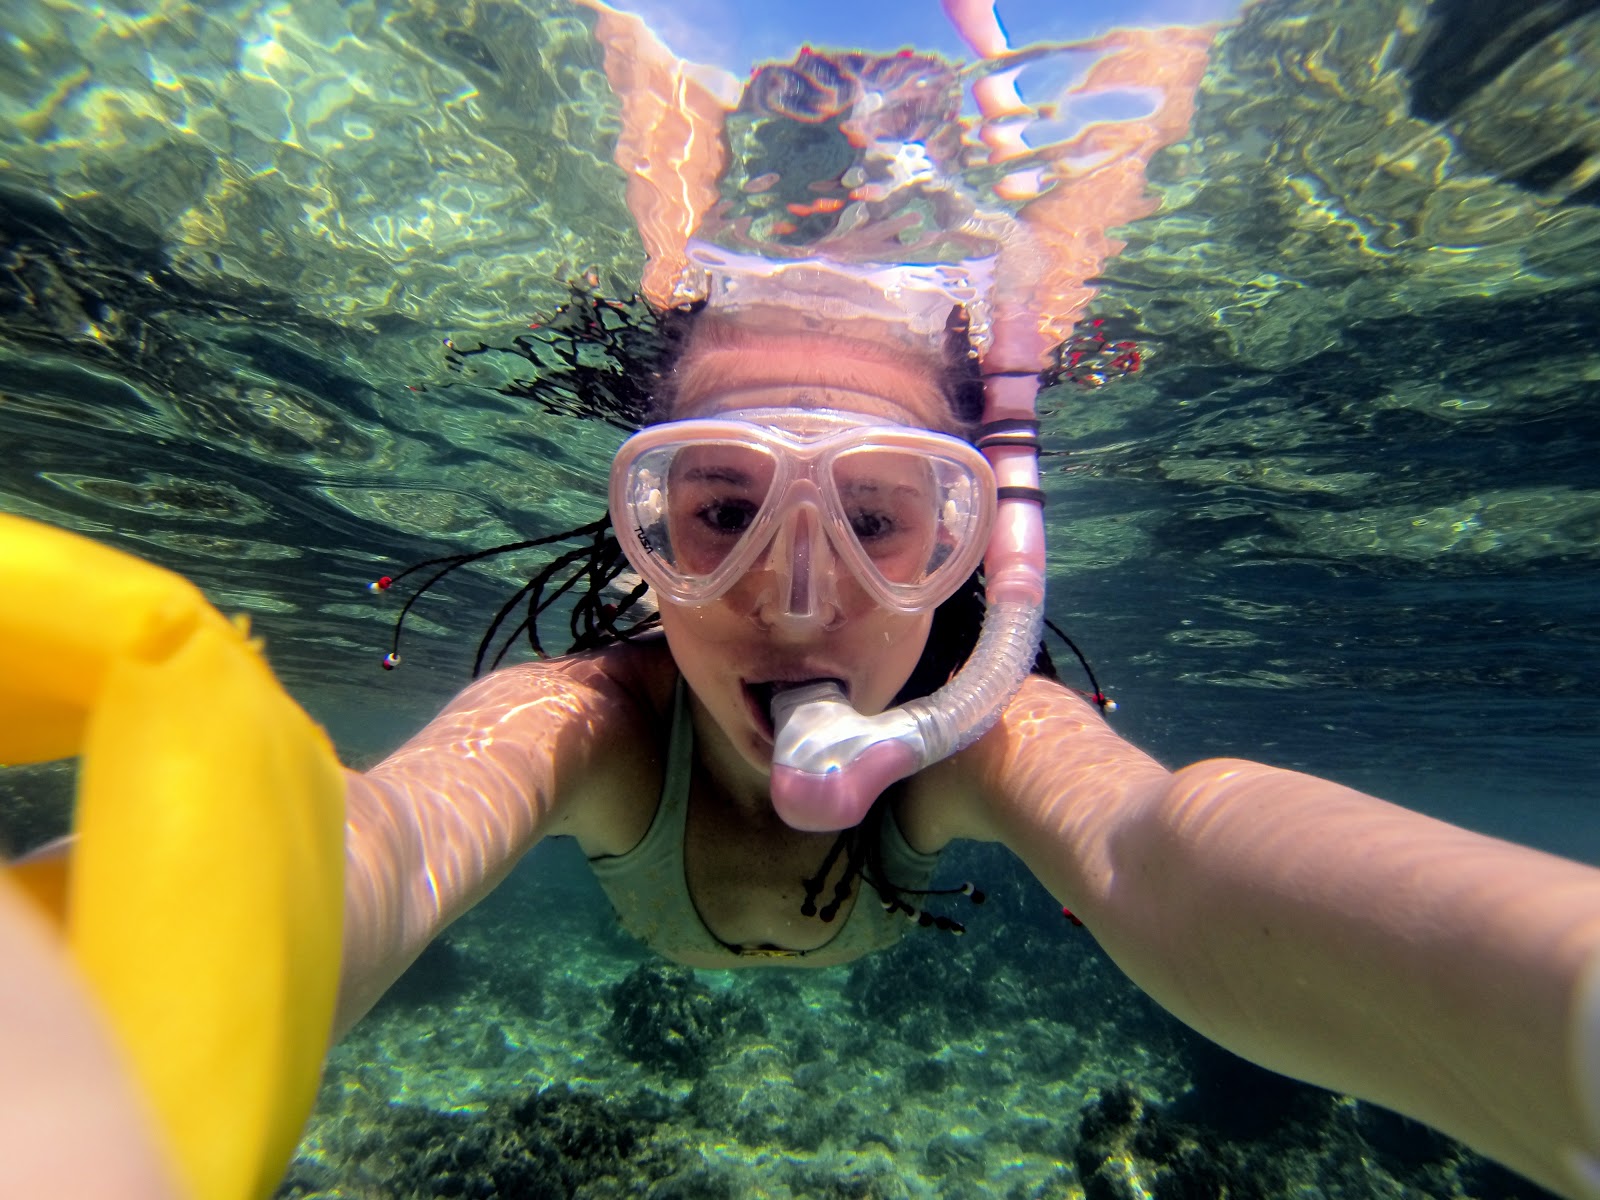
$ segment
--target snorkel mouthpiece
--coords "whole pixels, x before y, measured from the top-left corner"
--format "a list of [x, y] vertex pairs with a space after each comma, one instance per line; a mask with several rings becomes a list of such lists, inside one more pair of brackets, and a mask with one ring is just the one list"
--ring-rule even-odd
[[1043, 625], [1043, 605], [1029, 602], [991, 602], [977, 643], [967, 663], [945, 687], [929, 696], [870, 717], [855, 712], [836, 683], [822, 682], [782, 693], [771, 704], [776, 732], [770, 786], [775, 811], [788, 826], [805, 832], [830, 832], [857, 826], [885, 788], [972, 744], [994, 724], [1032, 666]]
[[793, 828], [808, 832], [836, 831], [858, 825], [878, 796], [893, 783], [914, 773], [924, 764], [924, 742], [915, 718], [902, 707], [871, 717], [858, 714], [835, 682], [824, 681], [780, 693], [771, 704], [776, 732], [771, 782], [772, 801], [781, 819]]

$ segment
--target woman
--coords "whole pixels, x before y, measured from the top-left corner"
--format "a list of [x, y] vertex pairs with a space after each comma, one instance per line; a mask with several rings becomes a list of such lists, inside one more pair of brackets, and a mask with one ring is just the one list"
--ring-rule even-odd
[[[1035, 674], [975, 745], [916, 774], [887, 798], [879, 849], [912, 874], [955, 839], [1003, 842], [1077, 915], [1125, 971], [1171, 1012], [1228, 1048], [1269, 1068], [1380, 1102], [1432, 1124], [1558, 1191], [1578, 1194], [1582, 1155], [1595, 1147], [1594, 1098], [1581, 1096], [1580, 1056], [1596, 1053], [1579, 992], [1600, 980], [1600, 871], [1464, 831], [1325, 781], [1244, 761], [1212, 760], [1172, 773], [1114, 734], [1080, 695]], [[480, 899], [545, 835], [574, 836], [602, 875], [648, 843], [658, 892], [614, 885], [623, 921], [668, 956], [693, 966], [824, 965], [849, 960], [885, 937], [856, 923], [886, 920], [856, 886], [829, 922], [815, 899], [834, 894], [844, 863], [818, 877], [834, 836], [791, 828], [775, 812], [770, 789], [775, 682], [836, 678], [857, 710], [871, 714], [889, 706], [927, 649], [931, 612], [896, 612], [856, 578], [840, 535], [799, 510], [714, 600], [660, 605], [664, 637], [500, 671], [473, 685], [424, 731], [376, 769], [348, 777], [348, 917], [340, 1028], [357, 1019], [439, 931]], [[668, 421], [681, 423], [745, 412], [752, 445], [764, 444], [783, 415], [828, 411], [883, 428], [956, 432], [937, 358], [875, 331], [775, 326], [773, 312], [711, 319], [695, 332], [674, 374]], [[677, 704], [686, 704], [693, 746], [683, 811], [662, 816], [671, 798]], [[711, 470], [720, 499], [690, 517], [743, 528], [726, 466]], [[660, 571], [643, 537], [633, 551], [646, 578]], [[796, 578], [824, 600], [794, 604]], [[693, 551], [673, 545], [673, 566], [684, 566]]]

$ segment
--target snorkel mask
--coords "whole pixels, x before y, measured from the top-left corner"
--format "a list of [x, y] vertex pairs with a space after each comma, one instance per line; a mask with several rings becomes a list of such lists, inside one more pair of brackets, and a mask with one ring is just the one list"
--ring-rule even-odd
[[844, 610], [839, 583], [848, 576], [873, 605], [908, 614], [930, 610], [954, 593], [979, 563], [994, 518], [994, 480], [989, 464], [971, 445], [946, 435], [868, 420], [849, 412], [752, 407], [711, 419], [682, 420], [652, 427], [628, 440], [613, 462], [610, 499], [614, 526], [625, 553], [660, 599], [691, 606], [719, 599], [761, 562], [767, 563], [757, 607], [785, 619], [829, 626]]

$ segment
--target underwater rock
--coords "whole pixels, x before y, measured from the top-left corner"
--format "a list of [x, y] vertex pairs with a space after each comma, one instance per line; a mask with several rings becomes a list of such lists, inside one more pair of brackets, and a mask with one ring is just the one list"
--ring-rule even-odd
[[733, 1179], [709, 1166], [702, 1164], [691, 1167], [653, 1185], [645, 1200], [742, 1200], [744, 1194]]
[[756, 1040], [732, 1046], [695, 1081], [686, 1106], [697, 1127], [708, 1132], [714, 1141], [736, 1141], [765, 1155], [822, 1156], [832, 1163], [847, 1158], [857, 1167], [869, 1159], [886, 1159], [908, 1149], [898, 1091], [891, 1086], [888, 1104], [878, 1087], [861, 1087], [861, 1062], [832, 1054], [818, 1060], [803, 1061], [793, 1045]]
[[790, 1185], [792, 1194], [811, 1200], [907, 1200], [910, 1193], [904, 1182], [885, 1166], [861, 1166], [840, 1172], [818, 1165], [797, 1168]]
[[1228, 1054], [1231, 1064], [1217, 1057], [1197, 1076], [1195, 1088], [1174, 1105], [1153, 1104], [1125, 1083], [1109, 1090], [1083, 1109], [1074, 1159], [1086, 1200], [1263, 1200], [1285, 1196], [1463, 1195], [1534, 1200], [1544, 1193], [1509, 1174], [1466, 1183], [1480, 1161], [1455, 1142], [1404, 1118], [1266, 1072]]
[[274, 1195], [275, 1200], [299, 1200], [303, 1198], [314, 1200], [326, 1192], [332, 1191], [337, 1185], [336, 1173], [325, 1164], [298, 1157], [290, 1166]]
[[780, 1147], [789, 1153], [816, 1154], [828, 1139], [851, 1128], [824, 1094], [809, 1092], [773, 1079], [754, 1082], [747, 1076], [716, 1067], [695, 1085], [687, 1104], [698, 1125], [721, 1136], [732, 1136], [749, 1145]]
[[550, 971], [549, 964], [527, 954], [525, 930], [536, 921], [548, 921], [541, 913], [548, 911], [548, 904], [541, 910], [530, 905], [509, 903], [503, 906], [496, 904], [472, 930], [470, 961], [472, 982], [503, 1015], [525, 1022], [545, 1021], [553, 1007], [551, 991], [561, 985], [563, 979]]
[[907, 1092], [915, 1094], [936, 1095], [944, 1091], [955, 1078], [955, 1065], [949, 1059], [934, 1057], [921, 1057], [903, 1067], [903, 1075]]
[[1366, 1154], [1402, 1185], [1428, 1196], [1465, 1195], [1477, 1200], [1557, 1200], [1553, 1193], [1493, 1162], [1477, 1155], [1449, 1137], [1413, 1119], [1369, 1103], [1352, 1101], [1348, 1108], [1355, 1143], [1350, 1155]]
[[799, 1031], [791, 1043], [790, 1054], [793, 1061], [800, 1064], [816, 1064], [826, 1057], [827, 1040], [821, 1031], [813, 1026], [807, 1026]]
[[511, 1043], [502, 1025], [494, 1020], [484, 1025], [472, 1043], [466, 1056], [466, 1065], [479, 1070], [492, 1070], [503, 1067], [518, 1051], [516, 1046]]
[[1409, 1174], [1425, 1171], [1454, 1157], [1457, 1145], [1444, 1135], [1414, 1120], [1372, 1104], [1358, 1103], [1355, 1107], [1355, 1125], [1363, 1139], [1391, 1174], [1403, 1179]]
[[608, 992], [613, 1007], [607, 1031], [614, 1045], [635, 1062], [672, 1074], [691, 1077], [701, 1074], [732, 1032], [759, 1033], [765, 1028], [760, 1013], [727, 993], [715, 994], [685, 969], [641, 965]]
[[1253, 1191], [1232, 1191], [1227, 1173], [1177, 1124], [1165, 1121], [1156, 1107], [1148, 1105], [1132, 1087], [1119, 1084], [1085, 1107], [1080, 1122], [1076, 1163], [1086, 1200], [1217, 1200], [1257, 1194]]

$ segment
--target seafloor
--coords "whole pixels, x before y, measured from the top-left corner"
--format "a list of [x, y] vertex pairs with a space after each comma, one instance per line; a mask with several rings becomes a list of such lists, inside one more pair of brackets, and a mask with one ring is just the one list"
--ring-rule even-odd
[[[573, 845], [560, 838], [541, 845], [494, 894], [447, 931], [332, 1052], [319, 1101], [276, 1200], [381, 1200], [647, 1197], [651, 1199], [1001, 1197], [1007, 1200], [1265, 1200], [1270, 1197], [1550, 1200], [1548, 1193], [1423, 1126], [1378, 1108], [1263, 1072], [1188, 1031], [1137, 990], [1002, 849], [966, 845], [945, 854], [944, 883], [972, 879], [989, 892], [981, 908], [958, 898], [944, 910], [968, 923], [964, 937], [915, 927], [896, 948], [841, 969], [692, 972], [662, 963], [621, 931]], [[73, 775], [67, 763], [0, 775], [0, 812], [12, 844], [30, 846], [64, 831]]]
[[1219, 1050], [1163, 1015], [998, 852], [970, 851], [958, 866], [999, 885], [984, 908], [964, 910], [965, 937], [914, 928], [895, 950], [844, 968], [815, 971], [690, 972], [655, 961], [620, 932], [568, 847], [546, 846], [487, 903], [454, 926], [334, 1052], [313, 1121], [277, 1200], [438, 1197], [864, 1198], [967, 1197], [1197, 1200], [1203, 1197], [1539, 1197], [1547, 1194], [1421, 1126], [1380, 1109], [1273, 1076]]

